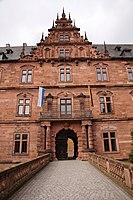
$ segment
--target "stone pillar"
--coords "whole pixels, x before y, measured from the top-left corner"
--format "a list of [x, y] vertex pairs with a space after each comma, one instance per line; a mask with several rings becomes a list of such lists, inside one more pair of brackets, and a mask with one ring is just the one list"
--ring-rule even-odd
[[[46, 126], [46, 150], [49, 149], [51, 149], [51, 137], [50, 126], [51, 126], [50, 122], [42, 122], [41, 124], [43, 132], [44, 132], [44, 127]], [[43, 142], [45, 139], [45, 138], [43, 138]], [[43, 136], [44, 137], [44, 133]]]
[[40, 140], [42, 148], [40, 149], [44, 150], [45, 149], [44, 146], [44, 130], [45, 132], [44, 126], [41, 126], [41, 142]]
[[94, 140], [92, 130], [92, 125], [88, 125], [88, 135], [89, 145], [89, 149], [94, 149]]
[[50, 125], [47, 125], [46, 136], [46, 149], [51, 149], [51, 136], [50, 129]]
[[86, 149], [86, 129], [84, 124], [82, 124], [82, 148], [83, 150]]

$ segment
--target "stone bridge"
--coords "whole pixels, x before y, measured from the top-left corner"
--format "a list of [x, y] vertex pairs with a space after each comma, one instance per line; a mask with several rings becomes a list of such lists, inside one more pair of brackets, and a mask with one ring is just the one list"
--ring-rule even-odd
[[[100, 156], [92, 154], [89, 154], [89, 161], [72, 160], [58, 161], [49, 162], [50, 158], [48, 153], [47, 155], [39, 157], [31, 161], [24, 163], [0, 173], [0, 199], [17, 200], [132, 200], [133, 198], [133, 178], [132, 169], [127, 168], [127, 166], [119, 163], [114, 163], [111, 159], [106, 159]], [[98, 166], [104, 173], [100, 171], [92, 165]], [[115, 181], [115, 182], [110, 179], [111, 175]]]

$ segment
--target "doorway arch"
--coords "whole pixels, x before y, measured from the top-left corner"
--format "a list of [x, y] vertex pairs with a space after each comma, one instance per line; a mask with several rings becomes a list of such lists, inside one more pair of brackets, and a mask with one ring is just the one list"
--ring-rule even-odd
[[[59, 160], [75, 159], [77, 158], [78, 154], [78, 139], [76, 134], [73, 130], [69, 129], [65, 130], [67, 129], [63, 129], [59, 131], [56, 136], [56, 158]], [[73, 152], [74, 152], [72, 157], [69, 157], [68, 150], [68, 139], [71, 139], [72, 140], [74, 145], [73, 146]]]

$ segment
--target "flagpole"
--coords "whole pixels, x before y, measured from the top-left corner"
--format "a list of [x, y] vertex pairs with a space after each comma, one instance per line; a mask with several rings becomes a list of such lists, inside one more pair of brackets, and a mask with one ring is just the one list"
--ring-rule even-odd
[[92, 115], [92, 113], [93, 101], [92, 94], [90, 85], [88, 85], [89, 99], [90, 112], [89, 117], [93, 116]]
[[40, 86], [39, 86], [38, 99], [38, 107], [42, 108], [44, 97], [46, 89], [44, 87]]

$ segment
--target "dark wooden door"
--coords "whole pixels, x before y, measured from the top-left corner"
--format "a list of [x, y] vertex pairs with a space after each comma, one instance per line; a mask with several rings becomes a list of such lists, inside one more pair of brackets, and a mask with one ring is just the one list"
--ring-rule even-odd
[[65, 134], [60, 134], [56, 139], [56, 156], [58, 160], [66, 160], [67, 158], [67, 135]]

